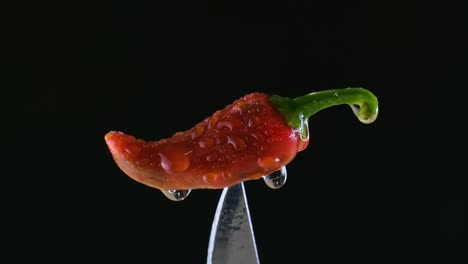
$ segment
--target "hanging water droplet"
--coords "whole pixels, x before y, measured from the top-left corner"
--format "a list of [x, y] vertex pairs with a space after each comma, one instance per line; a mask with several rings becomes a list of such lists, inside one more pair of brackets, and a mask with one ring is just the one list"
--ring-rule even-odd
[[350, 106], [354, 114], [359, 118], [359, 116], [360, 106], [355, 104], [350, 104]]
[[190, 194], [191, 190], [161, 190], [162, 193], [169, 199], [173, 201], [181, 201], [183, 200]]
[[377, 117], [378, 113], [377, 111], [375, 114], [367, 116], [362, 116], [364, 115], [360, 113], [361, 111], [361, 106], [359, 105], [354, 104], [350, 104], [350, 106], [352, 110], [355, 115], [359, 120], [361, 122], [365, 124], [369, 124], [375, 121]]
[[304, 141], [308, 141], [309, 139], [309, 128], [308, 121], [307, 119], [302, 121], [301, 130], [302, 128], [301, 133], [301, 140]]
[[303, 150], [308, 146], [309, 142], [309, 133], [308, 120], [306, 119], [301, 119], [301, 125], [297, 132], [298, 133], [300, 138], [298, 142], [298, 152]]
[[285, 183], [287, 179], [287, 173], [286, 166], [283, 166], [281, 169], [263, 177], [264, 180], [268, 187], [269, 187], [273, 189], [278, 189], [282, 187]]

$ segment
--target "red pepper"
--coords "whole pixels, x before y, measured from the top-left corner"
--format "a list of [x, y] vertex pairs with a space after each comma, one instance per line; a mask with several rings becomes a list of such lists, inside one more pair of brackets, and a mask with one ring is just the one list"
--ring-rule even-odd
[[175, 133], [171, 138], [148, 142], [120, 132], [110, 132], [105, 135], [105, 140], [116, 163], [127, 175], [139, 182], [166, 192], [204, 188], [214, 189], [228, 187], [243, 181], [257, 179], [276, 171], [292, 161], [298, 152], [303, 150], [307, 147], [309, 140], [307, 125], [310, 116], [323, 109], [334, 105], [345, 104], [351, 105], [355, 113], [362, 122], [369, 123], [376, 119], [378, 111], [377, 100], [373, 94], [363, 88], [347, 88], [313, 93], [293, 99], [259, 93], [252, 93], [241, 98], [201, 122], [188, 131]]

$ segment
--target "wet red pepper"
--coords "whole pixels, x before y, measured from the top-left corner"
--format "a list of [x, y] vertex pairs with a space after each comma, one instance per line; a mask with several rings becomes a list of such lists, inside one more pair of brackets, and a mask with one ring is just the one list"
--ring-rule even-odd
[[175, 133], [171, 138], [148, 142], [120, 132], [110, 132], [105, 135], [105, 139], [116, 163], [131, 178], [149, 186], [163, 190], [186, 190], [202, 188], [224, 188], [246, 180], [258, 179], [280, 169], [293, 160], [297, 153], [307, 147], [309, 140], [307, 125], [310, 116], [323, 109], [334, 105], [345, 104], [351, 105], [355, 113], [362, 122], [369, 123], [375, 120], [378, 111], [377, 100], [373, 94], [363, 88], [348, 88], [317, 92], [293, 99], [259, 93], [252, 93], [241, 98], [201, 122], [188, 131]]

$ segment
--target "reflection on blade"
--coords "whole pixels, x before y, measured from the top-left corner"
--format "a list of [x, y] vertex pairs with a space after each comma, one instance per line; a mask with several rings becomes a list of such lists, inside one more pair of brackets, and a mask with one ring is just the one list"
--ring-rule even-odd
[[244, 187], [243, 182], [236, 185], [224, 189], [218, 204], [213, 223], [209, 242], [207, 264], [233, 264], [235, 263], [254, 264], [259, 263], [257, 251]]

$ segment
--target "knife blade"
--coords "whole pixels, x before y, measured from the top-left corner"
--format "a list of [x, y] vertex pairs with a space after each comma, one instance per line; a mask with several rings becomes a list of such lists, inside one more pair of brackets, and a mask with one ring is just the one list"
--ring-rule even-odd
[[248, 264], [258, 264], [259, 260], [251, 220], [245, 190], [243, 182], [223, 189], [215, 214], [212, 226], [208, 249], [207, 264], [235, 264], [239, 263]]

